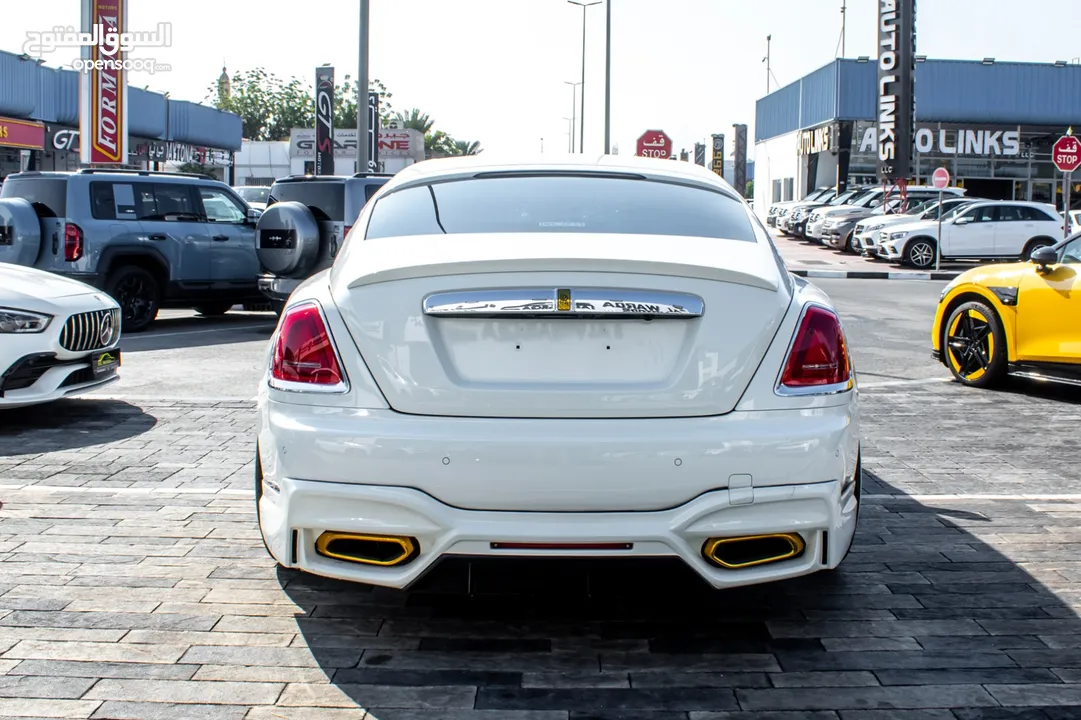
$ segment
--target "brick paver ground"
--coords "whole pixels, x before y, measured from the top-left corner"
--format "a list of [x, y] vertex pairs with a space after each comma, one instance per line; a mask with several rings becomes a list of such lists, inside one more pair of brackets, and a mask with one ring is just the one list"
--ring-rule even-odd
[[935, 383], [868, 390], [863, 393], [866, 483], [859, 538], [841, 573], [731, 592], [708, 592], [677, 566], [475, 567], [470, 595], [462, 568], [447, 564], [413, 592], [400, 593], [330, 581], [274, 568], [257, 538], [252, 501], [253, 412], [248, 403], [145, 403], [81, 400], [0, 417], [0, 717], [299, 720], [675, 720], [1058, 720], [1081, 717], [1081, 527], [1081, 503], [1066, 495], [1078, 492], [1080, 395], [1054, 390], [988, 393]]

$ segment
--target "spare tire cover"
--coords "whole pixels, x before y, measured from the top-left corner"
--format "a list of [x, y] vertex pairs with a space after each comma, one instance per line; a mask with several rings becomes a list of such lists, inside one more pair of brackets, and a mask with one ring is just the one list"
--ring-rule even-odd
[[32, 267], [36, 262], [40, 252], [42, 243], [41, 225], [37, 214], [30, 202], [21, 198], [0, 198], [0, 262]]
[[319, 225], [310, 209], [300, 202], [280, 202], [269, 206], [259, 219], [257, 225], [257, 252], [263, 270], [279, 277], [295, 278], [302, 277], [309, 272], [318, 258], [321, 241]]

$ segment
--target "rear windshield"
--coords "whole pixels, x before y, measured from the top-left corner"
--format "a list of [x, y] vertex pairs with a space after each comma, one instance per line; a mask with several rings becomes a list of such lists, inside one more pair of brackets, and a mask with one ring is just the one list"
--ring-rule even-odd
[[304, 181], [306, 182], [294, 182], [278, 183], [271, 187], [267, 202], [268, 207], [277, 202], [299, 202], [313, 209], [314, 214], [320, 219], [342, 222], [345, 217], [345, 199], [344, 182], [335, 182]]
[[254, 202], [261, 203], [266, 203], [269, 192], [269, 188], [265, 187], [242, 187], [235, 189], [241, 198], [250, 203]]
[[66, 217], [66, 193], [67, 185], [66, 178], [49, 177], [29, 178], [8, 177], [3, 183], [0, 193], [1, 198], [22, 198], [33, 204], [39, 215], [43, 217]]
[[366, 238], [434, 234], [485, 233], [586, 233], [694, 236], [756, 242], [755, 234], [743, 203], [733, 197], [706, 189], [666, 182], [627, 177], [568, 175], [532, 176], [525, 175], [466, 179], [412, 187], [390, 193], [379, 200], [372, 211]]

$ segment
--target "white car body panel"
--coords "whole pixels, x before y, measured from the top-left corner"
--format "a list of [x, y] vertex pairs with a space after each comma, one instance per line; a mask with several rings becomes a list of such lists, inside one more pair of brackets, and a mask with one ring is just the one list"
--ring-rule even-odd
[[[412, 584], [443, 556], [667, 556], [680, 558], [718, 588], [804, 575], [840, 564], [855, 532], [860, 403], [853, 370], [852, 388], [827, 394], [779, 395], [778, 380], [802, 311], [809, 303], [829, 304], [817, 287], [785, 273], [757, 220], [758, 243], [678, 237], [564, 235], [473, 236], [360, 239], [373, 204], [368, 203], [332, 270], [313, 275], [294, 292], [289, 303], [319, 304], [349, 383], [347, 393], [288, 392], [269, 385], [269, 367], [258, 389], [258, 504], [262, 535], [277, 562], [325, 576], [399, 588]], [[696, 295], [705, 302], [701, 318], [640, 320], [434, 317], [422, 311], [424, 297], [448, 290], [533, 287], [655, 289]], [[737, 570], [724, 570], [703, 559], [702, 544], [710, 537], [798, 531], [807, 547], [798, 558]], [[421, 548], [416, 558], [399, 567], [379, 567], [336, 560], [316, 552], [316, 540], [324, 531], [413, 537]], [[604, 158], [599, 164], [720, 184], [708, 171], [651, 160]], [[402, 172], [383, 188], [485, 164], [475, 159], [464, 164], [421, 163]], [[625, 550], [499, 549], [492, 544], [505, 543], [622, 543]], [[613, 360], [621, 342], [627, 346], [624, 359]], [[579, 157], [570, 165], [597, 169]]]
[[[32, 268], [0, 263], [0, 307], [52, 315], [52, 320], [42, 332], [0, 333], [0, 379], [0, 388], [23, 361], [31, 356], [55, 356], [55, 360], [27, 387], [0, 390], [0, 409], [11, 409], [44, 403], [89, 391], [116, 381], [119, 377], [116, 371], [98, 378], [87, 376], [91, 355], [102, 350], [112, 350], [118, 346], [120, 337], [119, 324], [114, 328], [112, 341], [104, 345], [98, 344], [91, 350], [71, 351], [61, 345], [61, 334], [69, 317], [87, 312], [120, 310], [118, 304], [104, 293], [86, 284]], [[74, 375], [76, 380], [64, 385]]]

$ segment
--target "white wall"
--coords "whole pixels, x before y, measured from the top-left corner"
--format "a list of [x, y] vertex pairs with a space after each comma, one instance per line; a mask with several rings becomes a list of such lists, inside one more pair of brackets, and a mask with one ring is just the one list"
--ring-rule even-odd
[[792, 179], [796, 188], [795, 197], [802, 197], [799, 192], [801, 163], [796, 153], [798, 134], [794, 132], [755, 144], [755, 169], [754, 204], [755, 212], [764, 219], [773, 201], [773, 182], [777, 180]]

